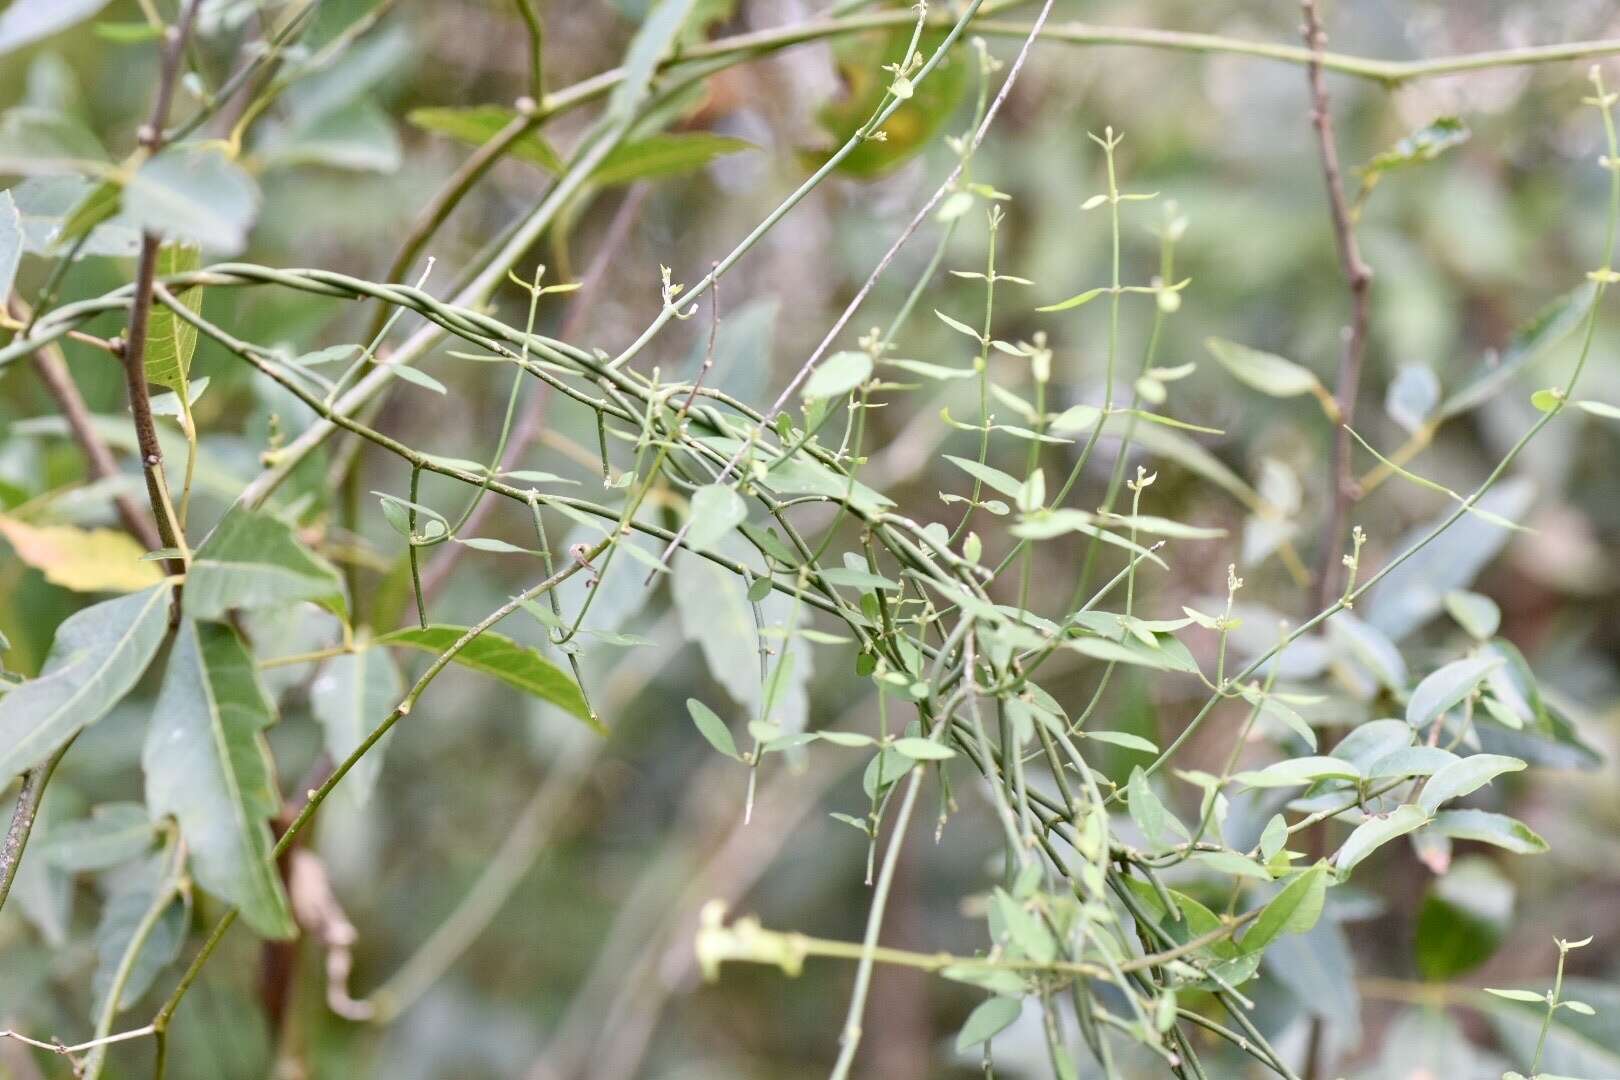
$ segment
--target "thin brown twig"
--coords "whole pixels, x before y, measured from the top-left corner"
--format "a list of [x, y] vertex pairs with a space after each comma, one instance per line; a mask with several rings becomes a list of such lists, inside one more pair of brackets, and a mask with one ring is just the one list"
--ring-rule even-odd
[[71, 743], [71, 738], [45, 761], [24, 774], [10, 824], [0, 843], [0, 906], [4, 905], [19, 869], [22, 857], [35, 823], [46, 785]]
[[[162, 546], [171, 548], [182, 545], [182, 535], [169, 498], [161, 451], [150, 406], [145, 367], [148, 322], [150, 317], [160, 237], [149, 230], [142, 234], [129, 326], [122, 356], [131, 411], [149, 500]], [[165, 31], [165, 52], [157, 93], [149, 120], [139, 129], [138, 142], [148, 155], [158, 154], [164, 143], [163, 131], [170, 110], [184, 52], [201, 0], [187, 0], [177, 23]], [[171, 574], [184, 571], [184, 559], [169, 559], [166, 563]]]
[[1366, 346], [1372, 270], [1362, 259], [1343, 185], [1323, 65], [1326, 39], [1315, 0], [1300, 0], [1304, 19], [1302, 34], [1313, 56], [1307, 67], [1312, 106], [1311, 119], [1316, 135], [1339, 259], [1351, 295], [1351, 320], [1345, 329], [1336, 387], [1338, 413], [1331, 478], [1331, 501], [1324, 527], [1312, 597], [1313, 611], [1324, 609], [1332, 602], [1339, 582], [1342, 555], [1341, 542], [1350, 505], [1357, 495], [1351, 467], [1352, 448], [1350, 438]]
[[[71, 434], [86, 456], [91, 474], [101, 480], [115, 478], [121, 474], [112, 452], [95, 429], [90, 411], [73, 379], [61, 347], [54, 343], [44, 345], [34, 354], [33, 361], [38, 376], [65, 419]], [[115, 509], [122, 524], [147, 550], [155, 550], [162, 545], [152, 521], [129, 495], [121, 492], [112, 495]], [[14, 315], [24, 320], [30, 317], [28, 305], [14, 298], [9, 306]]]

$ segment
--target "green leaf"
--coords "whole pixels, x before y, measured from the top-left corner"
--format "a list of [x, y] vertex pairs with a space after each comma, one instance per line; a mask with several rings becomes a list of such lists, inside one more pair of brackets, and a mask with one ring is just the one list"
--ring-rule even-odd
[[[454, 663], [493, 676], [512, 687], [555, 704], [601, 733], [607, 733], [600, 720], [591, 713], [580, 688], [568, 674], [551, 663], [535, 650], [491, 631], [487, 631], [474, 638], [452, 658]], [[424, 628], [412, 627], [394, 631], [376, 638], [377, 645], [413, 648], [437, 655], [445, 653], [468, 631], [466, 626], [435, 624]]]
[[1507, 1000], [1529, 1003], [1545, 1004], [1547, 999], [1544, 993], [1526, 990], [1510, 989], [1484, 988], [1485, 993]]
[[1100, 637], [1082, 636], [1064, 642], [1064, 648], [1097, 659], [1195, 675], [1198, 670], [1195, 662], [1184, 646], [1176, 639], [1167, 637], [1160, 639], [1160, 647], [1150, 647], [1134, 637], [1116, 641]]
[[1432, 817], [1442, 803], [1470, 794], [1504, 773], [1522, 771], [1527, 763], [1517, 758], [1493, 754], [1478, 754], [1457, 760], [1434, 773], [1425, 785], [1418, 804]]
[[754, 144], [742, 139], [701, 131], [660, 133], [624, 143], [607, 154], [589, 178], [592, 183], [607, 186], [621, 185], [637, 181], [671, 177], [695, 171], [720, 157], [759, 148]]
[[343, 583], [336, 569], [301, 543], [290, 526], [272, 514], [233, 506], [196, 551], [187, 573], [182, 603], [186, 615], [202, 619], [221, 619], [229, 610], [281, 607], [304, 601], [315, 603], [346, 619], [348, 613]]
[[107, 0], [15, 0], [4, 12], [0, 12], [0, 56], [35, 42], [50, 37], [94, 15], [106, 6]]
[[746, 507], [740, 495], [731, 486], [717, 483], [704, 485], [696, 490], [692, 496], [690, 524], [687, 534], [687, 545], [699, 551], [707, 551], [746, 518]]
[[1417, 806], [1405, 804], [1386, 815], [1370, 817], [1355, 829], [1343, 844], [1336, 859], [1335, 866], [1341, 878], [1348, 876], [1355, 866], [1382, 845], [1419, 828], [1428, 822], [1428, 816]]
[[[475, 146], [482, 146], [520, 115], [513, 108], [496, 105], [476, 105], [467, 107], [419, 108], [407, 114], [408, 122], [422, 129], [445, 135]], [[513, 142], [507, 151], [510, 156], [536, 165], [552, 173], [560, 173], [566, 166], [546, 140], [537, 132], [531, 131]]]
[[842, 397], [855, 389], [872, 376], [873, 362], [871, 356], [863, 352], [846, 350], [834, 353], [819, 364], [804, 385], [802, 395], [807, 401]]
[[959, 1052], [965, 1052], [974, 1047], [989, 1040], [1012, 1024], [1018, 1017], [1023, 1006], [1019, 999], [1001, 996], [995, 996], [986, 1000], [974, 1009], [957, 1035], [956, 1048]]
[[1375, 181], [1383, 173], [1434, 160], [1447, 151], [1465, 142], [1470, 138], [1471, 132], [1464, 122], [1453, 116], [1444, 116], [1437, 119], [1401, 139], [1389, 149], [1373, 157], [1361, 170], [1363, 177], [1370, 183]]
[[1307, 368], [1279, 356], [1226, 340], [1212, 337], [1206, 340], [1206, 347], [1234, 377], [1254, 389], [1273, 397], [1290, 397], [1308, 393], [1323, 393], [1323, 388], [1317, 376]]
[[1396, 694], [1404, 693], [1408, 680], [1408, 670], [1404, 658], [1397, 647], [1381, 631], [1346, 611], [1342, 611], [1332, 615], [1327, 624], [1328, 638], [1343, 652], [1365, 667], [1386, 688]]
[[[191, 361], [196, 348], [198, 329], [174, 313], [165, 303], [154, 303], [149, 320], [145, 361], [147, 381], [188, 396], [187, 385]], [[157, 274], [162, 277], [195, 271], [200, 267], [200, 250], [194, 246], [166, 244], [157, 253]], [[193, 285], [174, 294], [177, 301], [191, 311], [201, 313], [203, 289]]]
[[53, 826], [41, 843], [41, 855], [55, 866], [70, 873], [106, 869], [126, 862], [146, 852], [156, 836], [156, 828], [143, 804], [122, 802], [101, 804], [92, 808], [90, 816], [81, 820]]
[[1131, 772], [1127, 786], [1128, 809], [1131, 817], [1151, 845], [1161, 847], [1169, 842], [1169, 823], [1172, 816], [1152, 787], [1143, 769], [1138, 765]]
[[703, 703], [690, 697], [687, 701], [687, 709], [697, 729], [716, 751], [726, 756], [739, 761], [743, 759], [737, 748], [733, 737], [726, 723], [715, 713]]
[[1097, 287], [1082, 292], [1057, 303], [1037, 308], [1038, 312], [1058, 312], [1072, 309], [1087, 304], [1098, 296], [1109, 291], [1106, 287]]
[[1051, 963], [1057, 957], [1057, 944], [1042, 919], [998, 886], [992, 894], [992, 927], [999, 923], [1007, 941], [1029, 959], [1041, 964]]
[[[385, 650], [360, 644], [355, 651], [328, 659], [309, 688], [310, 710], [323, 729], [325, 749], [334, 762], [344, 762], [401, 701], [404, 691], [401, 676], [391, 655]], [[383, 746], [378, 744], [357, 760], [336, 793], [352, 807], [362, 806], [369, 798], [380, 770]]]
[[1314, 926], [1321, 914], [1329, 881], [1329, 868], [1325, 862], [1320, 862], [1296, 876], [1268, 903], [1242, 938], [1241, 945], [1247, 951], [1260, 951], [1280, 936], [1307, 932]]
[[660, 63], [677, 42], [687, 21], [693, 13], [694, 0], [658, 0], [647, 13], [624, 56], [622, 79], [609, 98], [606, 113], [613, 120], [627, 121], [636, 114], [650, 90], [650, 85]]
[[193, 876], [202, 887], [237, 906], [246, 922], [266, 938], [288, 938], [296, 931], [271, 851], [274, 841], [267, 821], [277, 813], [279, 800], [264, 730], [275, 722], [272, 706], [259, 681], [255, 662], [232, 627], [186, 618], [180, 622], [142, 754], [147, 804], [154, 815], [173, 814], [186, 845]]
[[1509, 816], [1472, 809], [1442, 811], [1434, 815], [1432, 828], [1439, 834], [1456, 839], [1477, 841], [1499, 847], [1516, 854], [1539, 854], [1549, 850], [1546, 841], [1523, 823]]
[[1486, 656], [1461, 659], [1445, 665], [1428, 676], [1414, 689], [1407, 705], [1406, 718], [1411, 727], [1421, 729], [1434, 722], [1476, 690], [1488, 675], [1503, 662], [1499, 658]]
[[45, 760], [77, 732], [105, 716], [137, 683], [165, 638], [172, 586], [167, 580], [151, 588], [82, 609], [60, 624], [40, 676], [17, 685], [0, 697], [0, 784]]
[[[1000, 995], [1015, 997], [1024, 993], [1026, 989], [1025, 979], [1017, 972], [984, 964], [959, 963], [947, 966], [938, 972], [942, 977], [982, 988]], [[865, 822], [857, 822], [858, 826], [865, 830]]]
[[1445, 595], [1444, 602], [1447, 610], [1463, 629], [1477, 640], [1484, 641], [1494, 637], [1500, 625], [1501, 615], [1499, 607], [1489, 598], [1480, 594], [1464, 590], [1452, 590]]
[[955, 757], [955, 751], [939, 742], [921, 737], [905, 737], [896, 740], [891, 746], [895, 751], [915, 761], [946, 760]]
[[1130, 733], [1114, 731], [1082, 731], [1078, 733], [1087, 738], [1132, 750], [1153, 754], [1158, 754], [1158, 747], [1148, 739]]
[[1303, 757], [1276, 762], [1258, 771], [1241, 772], [1233, 776], [1233, 780], [1254, 788], [1270, 788], [1308, 785], [1326, 779], [1356, 781], [1362, 776], [1352, 763], [1333, 757]]
[[210, 251], [233, 254], [245, 248], [248, 232], [258, 211], [259, 191], [251, 177], [218, 149], [182, 144], [166, 149], [144, 162], [126, 184], [123, 201], [124, 212], [139, 229], [158, 233], [168, 241], [194, 244]]

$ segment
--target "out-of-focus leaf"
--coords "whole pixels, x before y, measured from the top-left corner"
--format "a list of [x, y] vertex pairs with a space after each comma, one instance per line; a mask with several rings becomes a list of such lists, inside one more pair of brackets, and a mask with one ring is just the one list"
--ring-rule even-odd
[[106, 6], [107, 0], [13, 0], [12, 4], [0, 15], [0, 55], [11, 52], [60, 32], [94, 15]]
[[105, 151], [93, 134], [72, 117], [60, 111], [22, 105], [5, 110], [0, 116], [0, 173], [13, 173], [29, 176], [47, 176], [79, 173], [91, 169], [104, 167]]
[[141, 561], [145, 551], [126, 532], [109, 528], [88, 529], [69, 525], [35, 526], [10, 517], [0, 516], [0, 532], [22, 562], [41, 571], [49, 582], [78, 592], [131, 592], [150, 587], [162, 580], [163, 574], [155, 563]]
[[279, 799], [264, 730], [275, 721], [272, 706], [259, 681], [255, 661], [232, 627], [185, 618], [179, 625], [142, 754], [147, 804], [154, 814], [173, 814], [185, 843], [193, 876], [202, 887], [240, 908], [244, 920], [266, 938], [286, 938], [296, 930], [271, 853], [273, 841], [268, 821], [277, 811]]
[[[601, 733], [606, 733], [600, 721], [591, 714], [581, 690], [572, 677], [534, 650], [499, 634], [486, 631], [472, 640], [452, 658], [459, 665], [491, 675], [510, 686], [555, 704]], [[450, 625], [431, 625], [425, 628], [413, 627], [392, 632], [375, 639], [378, 645], [408, 647], [434, 654], [443, 654], [468, 631], [466, 627]]]
[[164, 150], [141, 165], [125, 186], [124, 211], [138, 228], [158, 233], [167, 240], [194, 244], [206, 250], [232, 255], [246, 246], [248, 232], [258, 211], [259, 190], [249, 175], [217, 149], [183, 144]]
[[1499, 657], [1480, 656], [1462, 659], [1446, 664], [1423, 679], [1412, 692], [1407, 704], [1406, 719], [1415, 729], [1422, 729], [1436, 721], [1475, 691], [1485, 679], [1502, 662]]
[[[477, 146], [487, 143], [500, 131], [519, 118], [517, 111], [509, 107], [491, 104], [462, 107], [439, 107], [414, 109], [407, 115], [408, 121], [415, 126]], [[539, 132], [531, 131], [512, 142], [507, 152], [510, 156], [536, 165], [549, 172], [556, 173], [563, 171], [564, 163]]]
[[688, 20], [693, 14], [694, 0], [655, 0], [655, 6], [649, 11], [625, 53], [621, 80], [610, 96], [606, 112], [614, 120], [629, 120], [641, 106], [660, 63], [677, 42]]
[[1290, 397], [1323, 391], [1321, 382], [1312, 371], [1283, 357], [1212, 336], [1206, 342], [1208, 349], [1235, 378], [1254, 389], [1273, 397]]
[[[865, 140], [840, 162], [840, 170], [855, 176], [873, 178], [893, 170], [927, 145], [950, 118], [967, 87], [970, 65], [958, 57], [949, 57], [922, 81], [912, 84], [913, 92], [879, 130], [883, 138]], [[883, 70], [884, 65], [902, 63], [911, 38], [910, 27], [876, 35], [863, 35], [840, 42], [835, 48], [846, 91], [845, 96], [824, 106], [818, 120], [835, 145], [841, 145], [869, 120], [882, 102], [891, 80], [891, 73]], [[929, 30], [918, 40], [919, 55], [931, 56], [944, 40], [944, 30]], [[818, 165], [830, 156], [829, 150], [807, 154]]]
[[[119, 967], [137, 929], [156, 900], [168, 870], [165, 856], [158, 856], [114, 878], [113, 886], [105, 901], [95, 935], [96, 965], [92, 980], [94, 1010], [99, 1016]], [[148, 934], [129, 971], [118, 1006], [119, 1011], [135, 1006], [150, 988], [159, 974], [175, 960], [185, 939], [190, 905], [183, 894], [172, 898]]]
[[185, 613], [195, 618], [218, 619], [230, 610], [276, 607], [308, 601], [326, 608], [343, 619], [348, 615], [342, 579], [333, 566], [301, 544], [288, 524], [267, 513], [236, 507], [230, 510], [195, 552], [188, 571], [183, 597]]
[[[749, 715], [760, 716], [765, 696], [760, 664], [760, 629], [755, 620], [755, 607], [747, 598], [747, 584], [736, 575], [691, 552], [678, 552], [669, 583], [684, 635], [699, 646], [707, 671]], [[798, 636], [772, 645], [779, 652], [790, 652], [795, 658], [778, 692], [773, 718], [789, 735], [803, 730], [808, 714], [808, 681], [813, 668], [812, 648]], [[797, 616], [793, 597], [773, 594], [757, 604], [766, 627], [789, 628]], [[758, 570], [761, 560], [747, 540], [735, 531], [718, 540], [713, 553], [743, 563]], [[891, 779], [904, 773], [903, 765], [886, 774]], [[646, 591], [637, 574], [636, 585], [644, 595]]]
[[161, 644], [167, 629], [171, 585], [166, 581], [146, 590], [88, 607], [69, 617], [58, 629], [41, 675], [0, 694], [0, 783], [41, 762], [78, 731], [106, 715], [139, 680]]
[[[196, 349], [198, 330], [193, 324], [175, 314], [166, 304], [154, 303], [149, 320], [145, 366], [148, 381], [189, 396], [187, 386], [191, 361]], [[167, 244], [158, 251], [157, 272], [160, 277], [192, 272], [200, 267], [200, 250], [194, 246]], [[203, 293], [202, 286], [193, 286], [174, 293], [176, 300], [194, 313], [200, 313]]]
[[24, 246], [24, 239], [20, 212], [10, 191], [2, 191], [0, 195], [0, 297], [8, 296], [14, 283]]
[[[1477, 515], [1464, 514], [1443, 532], [1382, 579], [1357, 606], [1362, 618], [1397, 643], [1440, 612], [1446, 592], [1467, 586], [1502, 549], [1512, 532]], [[1478, 509], [1508, 520], [1522, 519], [1535, 493], [1528, 480], [1513, 478], [1496, 485], [1476, 502]], [[1403, 551], [1428, 535], [1452, 514], [1448, 511], [1437, 519], [1424, 523], [1402, 535], [1390, 550]]]
[[[310, 688], [310, 708], [324, 732], [326, 750], [334, 762], [343, 762], [401, 701], [404, 690], [397, 666], [386, 649], [368, 647], [362, 642], [356, 650], [327, 660]], [[379, 742], [357, 761], [336, 792], [353, 806], [363, 805], [369, 798], [379, 773], [384, 746]]]
[[1385, 398], [1385, 410], [1393, 421], [1410, 434], [1419, 430], [1438, 404], [1441, 390], [1439, 381], [1433, 370], [1427, 366], [1414, 364], [1403, 366], [1389, 384]]
[[825, 358], [817, 367], [803, 386], [802, 396], [810, 400], [841, 397], [855, 389], [872, 376], [873, 364], [871, 357], [866, 352], [852, 351], [839, 351]]
[[1477, 640], [1485, 641], [1493, 637], [1500, 625], [1501, 615], [1499, 607], [1487, 596], [1464, 590], [1454, 590], [1446, 594], [1444, 601], [1447, 610], [1464, 630]]
[[626, 184], [636, 181], [681, 175], [701, 168], [717, 158], [757, 148], [754, 144], [742, 139], [700, 131], [661, 133], [624, 143], [608, 154], [590, 177], [593, 183], [609, 186]]
[[43, 176], [26, 179], [10, 190], [20, 215], [24, 251], [33, 254], [51, 254], [72, 246], [69, 228], [90, 228], [90, 235], [78, 247], [78, 256], [96, 255], [131, 256], [139, 249], [139, 234], [124, 215], [116, 214], [110, 219], [99, 215], [109, 205], [116, 207], [122, 188], [112, 180], [95, 185], [79, 176]]
[[1493, 396], [1520, 371], [1566, 337], [1585, 317], [1595, 297], [1595, 284], [1586, 283], [1549, 303], [1527, 324], [1517, 331], [1507, 347], [1501, 354], [1487, 353], [1466, 380], [1443, 401], [1438, 412], [1438, 419], [1448, 419], [1475, 408]]
[[359, 100], [341, 108], [275, 132], [260, 150], [269, 167], [286, 167], [309, 164], [360, 172], [393, 173], [403, 160], [400, 141], [389, 115], [371, 101]]
[[[593, 183], [609, 186], [675, 175], [698, 169], [721, 156], [757, 148], [746, 140], [700, 131], [652, 134], [643, 138], [628, 140], [608, 153], [590, 176]], [[480, 147], [520, 117], [516, 110], [498, 105], [414, 109], [407, 117], [413, 125]], [[531, 131], [512, 141], [506, 153], [555, 174], [562, 172], [566, 165], [538, 131]]]
[[1410, 804], [1405, 804], [1386, 815], [1370, 817], [1355, 829], [1343, 844], [1335, 861], [1335, 866], [1341, 878], [1347, 876], [1357, 864], [1387, 842], [1425, 825], [1428, 819], [1422, 810]]
[[1292, 879], [1266, 906], [1243, 936], [1241, 943], [1244, 950], [1255, 951], [1263, 949], [1280, 936], [1306, 932], [1312, 928], [1321, 914], [1330, 877], [1328, 865], [1324, 862], [1311, 867]]
[[1407, 687], [1408, 671], [1404, 658], [1394, 644], [1378, 630], [1348, 612], [1342, 611], [1331, 616], [1327, 625], [1328, 637], [1342, 653], [1353, 658], [1362, 665], [1387, 689], [1395, 693], [1403, 693]]
[[1447, 151], [1467, 141], [1472, 133], [1463, 121], [1453, 116], [1444, 116], [1404, 137], [1387, 150], [1373, 157], [1361, 171], [1367, 182], [1372, 183], [1383, 173], [1434, 160]]
[[1447, 873], [1433, 880], [1418, 914], [1415, 949], [1418, 966], [1427, 979], [1446, 980], [1478, 967], [1489, 959], [1503, 939], [1514, 907], [1514, 887], [1486, 857], [1470, 856], [1457, 860]]
[[68, 872], [101, 870], [126, 862], [147, 851], [156, 835], [156, 828], [143, 804], [135, 803], [107, 803], [93, 807], [89, 817], [81, 820], [54, 825], [41, 843], [41, 855], [54, 865]]
[[733, 488], [725, 484], [706, 484], [696, 490], [692, 496], [690, 524], [687, 535], [687, 544], [699, 551], [707, 550], [746, 518], [746, 507], [742, 499]]

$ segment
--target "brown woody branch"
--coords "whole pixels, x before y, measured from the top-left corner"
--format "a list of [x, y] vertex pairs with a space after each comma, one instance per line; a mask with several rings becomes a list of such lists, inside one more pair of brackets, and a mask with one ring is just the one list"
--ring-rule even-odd
[[1302, 0], [1304, 42], [1313, 55], [1307, 66], [1312, 106], [1311, 118], [1316, 135], [1340, 264], [1352, 297], [1350, 322], [1344, 331], [1336, 388], [1338, 415], [1330, 482], [1331, 495], [1313, 588], [1313, 611], [1321, 611], [1333, 602], [1339, 584], [1343, 538], [1349, 507], [1358, 494], [1351, 469], [1352, 446], [1349, 430], [1353, 424], [1367, 340], [1372, 269], [1363, 261], [1343, 184], [1322, 59], [1327, 43], [1315, 0]]

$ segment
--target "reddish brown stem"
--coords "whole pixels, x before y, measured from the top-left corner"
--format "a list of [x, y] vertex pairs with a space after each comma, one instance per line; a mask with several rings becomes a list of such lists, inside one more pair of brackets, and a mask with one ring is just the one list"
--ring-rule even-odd
[[1314, 613], [1332, 604], [1339, 586], [1344, 533], [1349, 507], [1358, 494], [1351, 467], [1352, 446], [1349, 429], [1353, 424], [1367, 339], [1372, 269], [1363, 261], [1343, 184], [1322, 59], [1326, 42], [1315, 0], [1302, 0], [1304, 41], [1313, 54], [1307, 66], [1313, 121], [1340, 263], [1350, 291], [1352, 316], [1344, 332], [1336, 389], [1338, 415], [1330, 482], [1331, 495], [1313, 588]]

